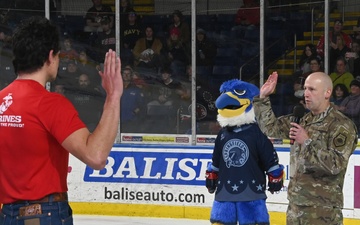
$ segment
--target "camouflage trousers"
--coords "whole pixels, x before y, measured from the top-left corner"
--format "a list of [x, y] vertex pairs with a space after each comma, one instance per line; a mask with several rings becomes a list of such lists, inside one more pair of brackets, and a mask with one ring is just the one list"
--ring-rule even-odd
[[293, 204], [289, 204], [287, 211], [287, 215], [286, 222], [287, 225], [343, 225], [343, 217], [342, 213], [341, 208], [328, 207], [314, 206], [301, 206]]

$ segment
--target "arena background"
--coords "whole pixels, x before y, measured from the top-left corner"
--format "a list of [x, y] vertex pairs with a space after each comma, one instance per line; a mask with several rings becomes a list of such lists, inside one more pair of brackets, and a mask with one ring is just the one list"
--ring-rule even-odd
[[[95, 171], [87, 167], [74, 157], [70, 157], [69, 170], [69, 197], [75, 214], [143, 216], [208, 219], [213, 195], [209, 194], [204, 186], [204, 175], [206, 166], [210, 159], [215, 136], [218, 129], [212, 108], [220, 85], [223, 81], [235, 78], [244, 80], [260, 86], [272, 71], [278, 71], [280, 76], [279, 84], [271, 99], [276, 114], [280, 115], [292, 112], [292, 108], [288, 106], [288, 96], [293, 95], [292, 84], [292, 75], [295, 71], [304, 46], [308, 43], [316, 44], [320, 36], [332, 27], [334, 19], [341, 18], [344, 22], [344, 32], [354, 35], [354, 27], [359, 27], [360, 3], [355, 0], [333, 1], [318, 1], [260, 0], [261, 26], [240, 39], [233, 35], [231, 31], [236, 13], [243, 1], [194, 0], [190, 1], [162, 0], [134, 0], [130, 1], [143, 24], [150, 24], [156, 28], [156, 35], [165, 41], [168, 34], [167, 28], [174, 10], [180, 10], [191, 29], [191, 56], [196, 56], [196, 30], [200, 28], [204, 29], [208, 38], [217, 44], [217, 53], [213, 70], [204, 72], [197, 66], [195, 57], [191, 57], [192, 72], [191, 91], [192, 95], [187, 107], [177, 108], [174, 113], [166, 116], [175, 121], [172, 128], [168, 130], [157, 129], [157, 123], [147, 123], [150, 119], [146, 114], [142, 122], [132, 133], [125, 133], [119, 123], [119, 134], [104, 170]], [[72, 38], [75, 48], [86, 48], [91, 53], [91, 33], [83, 33], [85, 12], [93, 5], [91, 0], [74, 1], [70, 0], [0, 1], [0, 31], [10, 35], [16, 24], [24, 18], [34, 15], [44, 15], [57, 24], [61, 32], [61, 39], [68, 35]], [[344, 194], [344, 213], [346, 225], [358, 224], [360, 220], [360, 152], [358, 148], [350, 160], [345, 181]], [[282, 191], [273, 195], [268, 195], [268, 206], [271, 217], [271, 224], [285, 224], [286, 196], [287, 180]], [[11, 50], [7, 44], [0, 40], [0, 82], [2, 88], [16, 77], [11, 62]], [[115, 16], [116, 48], [120, 53], [120, 29], [124, 22], [120, 20], [120, 1], [103, 0], [104, 4], [111, 6]], [[272, 139], [280, 157], [280, 161], [288, 168], [289, 150], [288, 140]], [[196, 79], [206, 85], [202, 92], [197, 92]], [[150, 79], [149, 85], [156, 89], [158, 84]], [[148, 74], [142, 74], [147, 79], [159, 74]], [[50, 83], [47, 88], [52, 91], [54, 87]]]

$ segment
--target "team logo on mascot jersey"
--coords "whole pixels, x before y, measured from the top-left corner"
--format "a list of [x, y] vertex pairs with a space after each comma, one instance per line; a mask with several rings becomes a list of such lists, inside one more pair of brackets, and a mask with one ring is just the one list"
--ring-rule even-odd
[[242, 167], [247, 161], [249, 157], [249, 151], [248, 147], [242, 140], [238, 139], [232, 139], [228, 141], [224, 144], [223, 151], [223, 158], [226, 163], [227, 168], [230, 168], [231, 166], [238, 167]]

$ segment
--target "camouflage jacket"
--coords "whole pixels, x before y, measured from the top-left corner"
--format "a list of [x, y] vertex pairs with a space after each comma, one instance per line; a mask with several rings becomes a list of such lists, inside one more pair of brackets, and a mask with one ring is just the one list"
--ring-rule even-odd
[[[312, 115], [312, 113], [308, 113], [301, 119], [299, 124], [307, 131], [309, 136], [313, 141], [307, 146], [301, 145], [296, 142], [291, 146], [290, 155], [290, 181], [288, 189], [288, 201], [293, 204], [306, 206], [317, 205], [343, 208], [343, 184], [348, 162], [350, 157], [357, 145], [357, 131], [355, 126], [352, 121], [337, 110], [330, 106], [326, 111], [318, 115]], [[293, 116], [289, 115], [283, 116], [276, 118], [272, 110], [269, 98], [255, 98], [254, 103], [256, 118], [262, 131], [269, 137], [289, 139], [290, 122]]]

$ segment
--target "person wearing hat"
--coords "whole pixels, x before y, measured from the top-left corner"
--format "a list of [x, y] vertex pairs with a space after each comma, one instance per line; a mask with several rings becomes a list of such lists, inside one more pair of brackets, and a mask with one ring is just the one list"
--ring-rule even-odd
[[116, 46], [116, 39], [115, 30], [111, 28], [111, 19], [106, 16], [102, 18], [101, 23], [102, 32], [99, 32], [95, 41], [94, 48], [96, 53], [95, 60], [98, 62], [103, 62], [105, 58], [105, 53], [110, 49], [114, 50], [115, 52]]
[[[131, 0], [120, 0], [120, 11], [119, 9], [120, 15], [120, 23], [123, 24], [127, 19], [129, 13], [134, 12], [133, 6], [132, 5], [130, 1]], [[121, 30], [121, 27], [120, 28]]]
[[122, 22], [120, 23], [125, 25], [121, 26], [121, 36], [120, 40], [121, 46], [120, 45], [121, 50], [120, 52], [123, 62], [126, 63], [133, 65], [133, 61], [134, 61], [132, 52], [136, 43], [137, 40], [141, 38], [142, 33], [142, 27], [138, 19], [137, 20], [137, 15], [135, 11], [129, 11], [127, 14], [126, 23]]
[[[352, 48], [351, 47], [352, 40], [350, 36], [342, 31], [343, 27], [343, 21], [340, 19], [336, 19], [334, 22], [333, 26], [333, 30], [328, 33], [328, 37], [330, 41], [329, 45], [330, 43], [331, 48], [336, 48], [337, 39], [336, 39], [339, 34], [343, 37], [345, 44], [348, 48]], [[323, 58], [324, 56], [324, 48], [325, 40], [324, 42], [325, 35], [322, 35], [319, 40], [316, 47], [317, 49], [318, 54]]]
[[177, 10], [175, 10], [172, 15], [173, 16], [171, 25], [170, 25], [169, 29], [169, 33], [172, 28], [177, 27], [180, 31], [180, 37], [179, 35], [180, 40], [184, 43], [186, 47], [190, 48], [190, 39], [191, 35], [190, 32], [190, 28], [188, 24], [184, 21], [184, 17], [181, 11]]
[[342, 112], [352, 120], [355, 124], [357, 128], [359, 134], [360, 128], [360, 82], [358, 79], [354, 79], [350, 84], [350, 95], [343, 100], [338, 109], [338, 110]]
[[172, 74], [175, 79], [178, 79], [185, 76], [186, 72], [186, 66], [190, 61], [190, 49], [187, 48], [180, 38], [181, 33], [179, 28], [175, 27], [174, 27], [170, 30], [170, 34], [167, 40], [166, 44], [167, 50], [167, 60], [170, 67], [173, 73], [174, 74]]
[[206, 31], [201, 28], [198, 28], [196, 34], [196, 60], [197, 66], [201, 66], [210, 67], [211, 71], [214, 63], [214, 59], [216, 55], [217, 49], [216, 44], [206, 37]]

